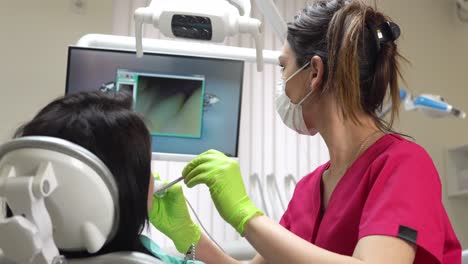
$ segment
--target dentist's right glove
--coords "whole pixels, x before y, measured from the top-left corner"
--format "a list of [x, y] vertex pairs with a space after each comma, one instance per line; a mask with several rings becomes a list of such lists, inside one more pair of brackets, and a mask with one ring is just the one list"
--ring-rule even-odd
[[[149, 217], [150, 222], [160, 231], [170, 238], [174, 243], [177, 249], [180, 253], [185, 254], [192, 244], [197, 245], [201, 236], [201, 232], [199, 226], [194, 223], [191, 218], [189, 213], [181, 185], [177, 184], [170, 187], [162, 197], [153, 194], [153, 202]], [[159, 177], [159, 175], [155, 175], [155, 179]]]
[[246, 192], [238, 163], [234, 160], [215, 150], [210, 150], [203, 153], [189, 163], [185, 168], [182, 173], [184, 180], [188, 187], [192, 187], [198, 184], [202, 183], [206, 184], [210, 191], [211, 196], [218, 211], [225, 221], [232, 225], [242, 236], [244, 233], [244, 227], [248, 220], [257, 215], [263, 214], [250, 200]]

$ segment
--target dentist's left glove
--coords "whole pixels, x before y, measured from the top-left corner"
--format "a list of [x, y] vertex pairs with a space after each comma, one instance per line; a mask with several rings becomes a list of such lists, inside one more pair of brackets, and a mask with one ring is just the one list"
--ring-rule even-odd
[[[194, 223], [191, 218], [189, 213], [181, 185], [177, 184], [167, 190], [164, 196], [160, 197], [153, 195], [153, 203], [152, 208], [149, 214], [149, 220], [156, 228], [170, 238], [174, 243], [177, 249], [180, 253], [185, 254], [192, 244], [197, 245], [201, 236], [201, 232], [199, 226]], [[154, 176], [158, 178], [159, 174]]]

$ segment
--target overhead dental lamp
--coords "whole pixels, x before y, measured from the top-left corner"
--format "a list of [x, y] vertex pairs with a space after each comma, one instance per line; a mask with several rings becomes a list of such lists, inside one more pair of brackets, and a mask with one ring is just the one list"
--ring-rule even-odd
[[[136, 9], [134, 14], [135, 26], [136, 49], [138, 58], [143, 56], [143, 48], [142, 33], [144, 24], [150, 24], [159, 29], [166, 37], [180, 38], [192, 40], [218, 42], [223, 42], [226, 37], [232, 36], [243, 33], [247, 33], [253, 36], [256, 48], [257, 70], [262, 72], [263, 68], [263, 47], [262, 24], [260, 20], [250, 17], [251, 9], [251, 5], [249, 0], [233, 0], [229, 2], [224, 0], [200, 0], [196, 1], [190, 0], [152, 0], [149, 6]], [[277, 10], [273, 8], [271, 12], [276, 11], [275, 16], [277, 16]], [[286, 25], [281, 23], [277, 25]]]

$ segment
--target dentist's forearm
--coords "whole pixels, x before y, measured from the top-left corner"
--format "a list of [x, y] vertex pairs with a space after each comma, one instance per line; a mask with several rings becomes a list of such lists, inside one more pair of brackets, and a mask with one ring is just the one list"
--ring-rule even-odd
[[274, 222], [265, 216], [255, 216], [246, 223], [244, 237], [249, 241], [259, 254], [263, 256], [268, 263], [309, 263], [332, 264], [339, 264], [343, 263], [352, 264], [362, 264], [363, 262], [354, 258], [337, 254], [318, 247], [298, 237], [290, 232], [280, 225]]
[[226, 254], [214, 244], [214, 242], [209, 239], [206, 235], [202, 233], [201, 237], [197, 246], [196, 247], [196, 259], [204, 262], [207, 264], [216, 263], [237, 264], [242, 263], [234, 259]]

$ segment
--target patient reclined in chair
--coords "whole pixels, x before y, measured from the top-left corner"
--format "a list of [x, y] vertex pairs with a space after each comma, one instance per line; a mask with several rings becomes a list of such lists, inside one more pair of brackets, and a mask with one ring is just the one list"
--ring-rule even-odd
[[196, 263], [164, 254], [156, 243], [140, 234], [148, 221], [148, 212], [152, 205], [151, 174], [151, 145], [150, 136], [144, 122], [132, 109], [133, 99], [124, 94], [106, 94], [98, 92], [72, 94], [54, 101], [38, 113], [34, 119], [18, 130], [16, 138], [0, 146], [0, 197], [5, 199], [14, 216], [0, 221], [0, 248], [5, 256], [0, 256], [0, 263], [13, 260], [18, 263]]

